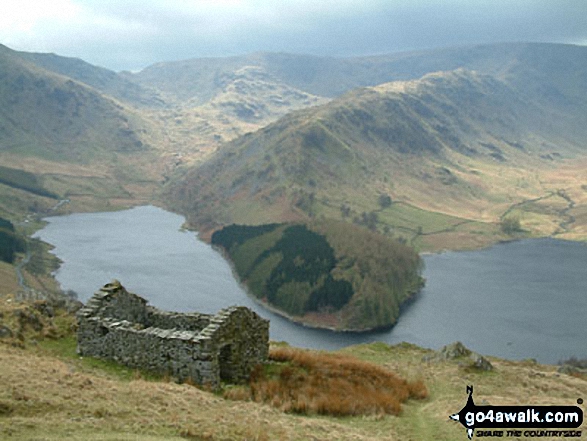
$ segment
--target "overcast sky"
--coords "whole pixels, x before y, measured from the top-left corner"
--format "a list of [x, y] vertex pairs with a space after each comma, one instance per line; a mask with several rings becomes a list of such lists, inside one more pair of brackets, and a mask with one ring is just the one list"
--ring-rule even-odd
[[14, 49], [35, 52], [53, 52], [60, 55], [78, 57], [93, 64], [116, 70], [138, 70], [156, 62], [211, 56], [225, 56], [261, 51], [274, 51], [339, 56], [367, 55], [450, 46], [494, 42], [525, 41], [587, 44], [587, 0], [23, 0], [0, 0], [0, 43]]

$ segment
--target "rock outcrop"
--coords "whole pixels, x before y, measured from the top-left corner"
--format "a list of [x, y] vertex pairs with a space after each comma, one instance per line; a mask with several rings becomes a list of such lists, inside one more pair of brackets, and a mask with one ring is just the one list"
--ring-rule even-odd
[[489, 371], [493, 370], [493, 365], [483, 356], [466, 348], [462, 343], [457, 341], [443, 347], [433, 355], [424, 358], [424, 361], [454, 360], [458, 360], [460, 364], [464, 367], [482, 371]]

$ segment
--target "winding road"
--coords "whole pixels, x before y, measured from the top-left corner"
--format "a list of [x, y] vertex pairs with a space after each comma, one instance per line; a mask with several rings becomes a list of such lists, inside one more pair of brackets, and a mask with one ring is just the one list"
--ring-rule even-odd
[[[15, 270], [20, 291], [15, 294], [19, 300], [44, 297], [42, 294], [27, 285], [23, 272], [24, 268], [30, 261], [32, 255], [30, 249], [29, 242], [25, 241], [26, 250], [24, 258], [15, 265]], [[53, 213], [63, 205], [69, 203], [70, 199], [62, 199], [57, 204], [50, 208], [44, 213], [46, 215]], [[20, 222], [21, 227], [31, 221], [33, 217], [40, 217], [39, 214], [33, 215], [29, 214], [24, 221]]]

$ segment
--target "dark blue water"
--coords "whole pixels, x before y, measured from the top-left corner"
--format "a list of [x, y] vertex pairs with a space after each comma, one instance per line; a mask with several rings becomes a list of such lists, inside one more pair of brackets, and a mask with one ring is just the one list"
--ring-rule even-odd
[[425, 256], [427, 286], [404, 311], [397, 325], [390, 331], [365, 334], [352, 334], [315, 330], [296, 325], [263, 309], [250, 300], [235, 280], [227, 262], [208, 245], [198, 240], [195, 233], [181, 230], [182, 217], [148, 205], [121, 212], [82, 214], [48, 218], [49, 224], [36, 235], [55, 246], [54, 252], [64, 263], [55, 275], [64, 290], [74, 290], [84, 302], [102, 285], [116, 277], [131, 291], [146, 297], [153, 305], [167, 310], [213, 312], [227, 306], [237, 304], [249, 306], [271, 321], [271, 339], [286, 341], [295, 346], [325, 349], [335, 349], [352, 344], [381, 341], [392, 344], [404, 341], [435, 349], [458, 339], [477, 352], [513, 359], [535, 358], [541, 362], [555, 363], [572, 355], [587, 359], [587, 248], [584, 244], [548, 239], [535, 239], [502, 244], [480, 251], [447, 253]]

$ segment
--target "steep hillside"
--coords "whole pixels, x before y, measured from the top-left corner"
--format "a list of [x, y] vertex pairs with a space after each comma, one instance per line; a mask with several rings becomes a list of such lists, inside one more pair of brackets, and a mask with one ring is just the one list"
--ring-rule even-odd
[[14, 52], [2, 47], [0, 51], [0, 141], [3, 147], [3, 151], [44, 157], [61, 161], [82, 162], [94, 157], [114, 152], [138, 152], [146, 149], [139, 135], [140, 126], [132, 112], [93, 89], [66, 77], [54, 74], [24, 60]]
[[[161, 182], [165, 164], [160, 158], [160, 153], [154, 148], [159, 136], [152, 123], [132, 107], [104, 94], [96, 88], [56, 72], [71, 73], [74, 77], [85, 78], [92, 84], [102, 78], [106, 84], [110, 80], [121, 89], [125, 87], [103, 69], [95, 68], [80, 61], [36, 54], [25, 54], [0, 46], [0, 164], [0, 214], [20, 223], [26, 214], [37, 213], [44, 214], [57, 204], [56, 198], [69, 199], [71, 204], [61, 207], [79, 210], [107, 208], [111, 204], [122, 205], [150, 199], [156, 186]], [[40, 61], [53, 67], [51, 71], [39, 65]]]
[[[179, 153], [185, 158], [205, 156], [224, 142], [234, 139], [248, 132], [253, 132], [285, 115], [291, 111], [327, 102], [325, 98], [315, 96], [286, 85], [260, 67], [256, 66], [245, 66], [225, 75], [221, 84], [215, 89], [206, 91], [215, 93], [205, 102], [201, 102], [200, 97], [186, 95], [186, 101], [175, 102], [166, 109], [150, 111], [151, 118], [163, 127], [162, 133], [167, 134], [168, 150]], [[198, 88], [194, 93], [200, 93]]]
[[[577, 181], [547, 183], [566, 158], [584, 158], [587, 121], [583, 99], [586, 89], [571, 102], [561, 103], [560, 97], [568, 94], [559, 84], [567, 84], [556, 75], [542, 86], [551, 90], [551, 94], [534, 93], [514, 75], [508, 81], [462, 69], [454, 71], [430, 74], [419, 80], [389, 83], [352, 92], [326, 105], [291, 114], [253, 134], [247, 135], [226, 146], [221, 153], [199, 168], [190, 170], [170, 188], [170, 193], [195, 225], [211, 227], [234, 222], [257, 223], [321, 216], [344, 218], [419, 242], [425, 248], [446, 247], [446, 240], [438, 241], [434, 234], [477, 237], [479, 243], [499, 239], [498, 222], [517, 202], [544, 198], [565, 187], [584, 198]], [[388, 195], [394, 203], [384, 206], [379, 203], [381, 195]], [[552, 223], [555, 215], [535, 221]]]
[[[584, 47], [547, 44], [495, 44], [428, 51], [353, 58], [340, 58], [274, 53], [258, 53], [234, 57], [197, 59], [155, 64], [135, 74], [125, 73], [127, 78], [146, 88], [158, 90], [173, 109], [165, 113], [161, 122], [171, 150], [181, 153], [183, 157], [198, 159], [205, 157], [225, 142], [263, 127], [291, 110], [325, 102], [327, 98], [334, 98], [359, 87], [373, 86], [392, 81], [417, 79], [432, 72], [455, 70], [461, 68], [496, 77], [529, 94], [551, 96], [551, 105], [561, 106], [566, 116], [572, 116], [567, 107], [578, 104], [577, 112], [584, 104], [576, 103], [576, 97], [585, 87], [585, 78], [574, 73], [584, 71], [586, 66]], [[570, 121], [566, 128], [571, 132], [578, 121]]]
[[409, 247], [379, 235], [342, 222], [318, 221], [308, 224], [272, 224], [255, 227], [232, 225], [214, 233], [212, 237], [212, 244], [223, 248], [233, 262], [239, 278], [246, 283], [252, 295], [264, 304], [297, 321], [313, 326], [341, 330], [363, 331], [390, 327], [398, 320], [401, 304], [418, 291], [424, 283], [420, 275], [423, 264], [418, 255]]
[[127, 79], [121, 74], [88, 63], [80, 59], [60, 56], [55, 54], [19, 52], [16, 54], [23, 59], [29, 61], [46, 70], [70, 78], [87, 85], [122, 102], [138, 106], [160, 107], [165, 104], [157, 92], [141, 86]]

